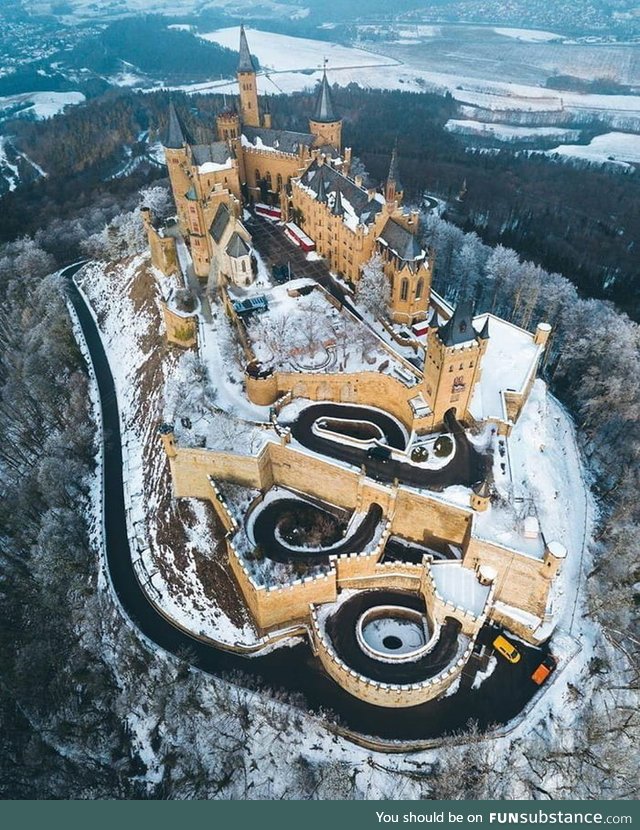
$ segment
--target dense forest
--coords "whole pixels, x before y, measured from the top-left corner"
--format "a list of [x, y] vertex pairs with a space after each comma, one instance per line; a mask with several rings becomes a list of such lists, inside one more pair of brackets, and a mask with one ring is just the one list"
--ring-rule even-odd
[[[345, 119], [344, 140], [378, 180], [384, 179], [393, 142], [398, 136], [401, 174], [408, 200], [419, 201], [425, 191], [448, 200], [455, 196], [466, 181], [467, 193], [464, 208], [455, 219], [466, 230], [475, 230], [486, 243], [511, 246], [547, 269], [565, 274], [584, 295], [612, 299], [634, 317], [639, 316], [640, 280], [636, 259], [637, 242], [640, 238], [640, 214], [637, 210], [640, 182], [635, 172], [619, 172], [578, 162], [559, 162], [511, 149], [491, 154], [469, 151], [462, 138], [444, 131], [443, 124], [455, 114], [457, 105], [450, 96], [362, 90], [354, 85], [335, 91], [336, 104]], [[122, 154], [122, 145], [135, 145], [139, 133], [148, 129], [158, 135], [166, 125], [167, 93], [142, 94], [124, 91], [111, 94], [42, 123], [17, 123], [13, 129], [19, 147], [50, 174], [46, 180], [27, 185], [4, 198], [7, 218], [0, 232], [5, 242], [24, 232], [33, 232], [51, 216], [74, 212], [90, 188], [100, 187]], [[223, 105], [222, 96], [172, 94], [187, 123], [201, 141], [211, 140], [214, 115]], [[304, 129], [313, 104], [313, 94], [275, 96], [271, 102], [275, 123], [284, 128]], [[159, 176], [158, 172], [146, 170], [150, 177]]]

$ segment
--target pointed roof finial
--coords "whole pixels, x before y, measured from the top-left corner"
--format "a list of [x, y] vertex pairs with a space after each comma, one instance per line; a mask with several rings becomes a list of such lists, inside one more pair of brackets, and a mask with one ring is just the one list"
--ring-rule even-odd
[[173, 101], [170, 101], [169, 108], [169, 113], [168, 126], [163, 146], [168, 149], [181, 149], [186, 145], [190, 145], [195, 144], [195, 140], [184, 125], [175, 107]]
[[239, 62], [237, 72], [255, 72], [255, 68], [248, 44], [243, 23], [240, 27]]
[[324, 58], [323, 74], [319, 90], [317, 96], [312, 119], [314, 121], [325, 123], [332, 123], [340, 120], [336, 113], [332, 98], [331, 88], [328, 81], [326, 71], [328, 59]]
[[389, 170], [387, 178], [387, 182], [394, 182], [396, 192], [402, 192], [403, 189], [399, 178], [398, 171], [397, 142], [397, 137], [396, 137], [393, 148], [391, 158]]
[[345, 213], [342, 198], [342, 188], [339, 182], [336, 190], [334, 202], [331, 211], [332, 215], [337, 216], [341, 216]]

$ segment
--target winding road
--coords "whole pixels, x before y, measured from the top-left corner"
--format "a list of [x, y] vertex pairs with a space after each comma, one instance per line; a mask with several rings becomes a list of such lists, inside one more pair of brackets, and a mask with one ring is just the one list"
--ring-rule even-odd
[[291, 426], [292, 435], [302, 445], [316, 452], [360, 467], [364, 465], [367, 475], [381, 482], [393, 482], [396, 478], [401, 483], [427, 489], [440, 490], [452, 485], [472, 486], [484, 478], [487, 461], [470, 442], [463, 428], [450, 410], [445, 415], [445, 425], [455, 442], [455, 452], [450, 462], [440, 469], [427, 469], [394, 459], [382, 460], [368, 457], [366, 449], [337, 441], [314, 432], [313, 425], [324, 418], [370, 422], [378, 426], [386, 437], [386, 443], [391, 447], [402, 450], [407, 445], [404, 434], [394, 419], [377, 410], [365, 406], [327, 403], [318, 403], [309, 406], [302, 410]]
[[[376, 736], [385, 740], [425, 741], [463, 729], [471, 718], [482, 728], [507, 723], [523, 709], [537, 689], [530, 679], [531, 672], [543, 654], [541, 650], [520, 645], [524, 657], [515, 667], [502, 660], [479, 692], [469, 689], [446, 698], [406, 709], [383, 709], [361, 701], [346, 692], [327, 675], [312, 654], [308, 644], [276, 649], [267, 654], [248, 658], [204, 642], [172, 624], [158, 611], [140, 585], [135, 573], [128, 539], [123, 485], [120, 423], [114, 381], [96, 324], [72, 278], [83, 264], [76, 264], [63, 270], [69, 300], [75, 311], [88, 347], [97, 383], [102, 412], [104, 545], [108, 572], [112, 588], [125, 614], [142, 635], [165, 651], [214, 676], [220, 676], [233, 670], [260, 675], [269, 686], [303, 694], [310, 711], [332, 710], [341, 721], [341, 732], [358, 740], [359, 735]], [[481, 634], [485, 642], [494, 636], [488, 625]], [[390, 751], [403, 751], [402, 743], [387, 746]]]
[[[373, 538], [377, 527], [382, 518], [382, 508], [376, 504], [372, 504], [367, 513], [353, 533], [340, 542], [325, 550], [305, 551], [290, 547], [276, 532], [277, 526], [286, 512], [300, 507], [301, 501], [293, 499], [279, 499], [258, 510], [253, 527], [253, 536], [256, 544], [260, 545], [266, 557], [277, 562], [289, 564], [329, 565], [329, 556], [362, 551]], [[305, 504], [308, 509], [320, 510], [320, 508]]]
[[431, 650], [418, 660], [394, 663], [377, 660], [365, 653], [359, 644], [356, 633], [357, 622], [364, 612], [372, 608], [383, 605], [406, 607], [424, 613], [425, 609], [422, 597], [412, 593], [388, 590], [361, 591], [338, 607], [336, 612], [327, 619], [326, 626], [327, 632], [338, 655], [347, 665], [366, 677], [385, 683], [402, 684], [418, 683], [436, 675], [455, 658], [461, 625], [457, 620], [447, 617]]

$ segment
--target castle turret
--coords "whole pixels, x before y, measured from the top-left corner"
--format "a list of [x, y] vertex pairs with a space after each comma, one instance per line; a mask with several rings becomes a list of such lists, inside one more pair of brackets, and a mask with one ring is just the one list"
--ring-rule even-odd
[[182, 234], [186, 234], [189, 229], [189, 212], [186, 194], [192, 186], [189, 173], [191, 145], [195, 144], [195, 140], [184, 124], [172, 101], [169, 106], [169, 116], [167, 129], [162, 142], [164, 149], [172, 190], [176, 204], [179, 226]]
[[255, 66], [249, 48], [244, 28], [241, 24], [240, 31], [239, 62], [237, 71], [240, 99], [240, 114], [242, 124], [255, 127], [260, 127], [260, 115], [257, 90], [257, 84]]
[[486, 479], [473, 488], [470, 498], [470, 504], [473, 510], [479, 512], [483, 512], [487, 510], [490, 504], [491, 492], [490, 485]]
[[216, 123], [218, 139], [222, 141], [232, 142], [240, 137], [240, 119], [236, 109], [229, 107], [225, 107], [216, 117]]
[[463, 420], [466, 416], [474, 387], [480, 375], [482, 358], [488, 345], [488, 339], [482, 335], [488, 334], [487, 325], [479, 334], [473, 327], [473, 304], [464, 300], [458, 304], [451, 318], [442, 326], [437, 327], [428, 326], [427, 343], [423, 386], [426, 399], [434, 414], [434, 421], [436, 425], [442, 422], [445, 414], [449, 409], [454, 409], [457, 417]]
[[341, 148], [341, 139], [342, 119], [338, 117], [333, 102], [331, 88], [328, 82], [325, 65], [323, 75], [317, 95], [313, 115], [309, 121], [309, 131], [316, 136], [316, 147], [327, 143], [339, 151]]

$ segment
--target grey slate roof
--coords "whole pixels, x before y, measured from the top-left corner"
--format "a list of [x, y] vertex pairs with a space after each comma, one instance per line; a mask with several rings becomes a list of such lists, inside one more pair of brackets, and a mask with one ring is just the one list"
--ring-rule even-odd
[[416, 261], [424, 259], [424, 252], [416, 236], [407, 230], [394, 220], [390, 218], [385, 225], [380, 235], [379, 239], [385, 243], [391, 251], [395, 253], [401, 260], [412, 263]]
[[301, 146], [311, 147], [315, 139], [314, 134], [282, 130], [277, 130], [258, 127], [242, 126], [242, 134], [253, 144], [255, 144], [256, 138], [260, 138], [264, 145], [271, 147], [283, 153], [297, 154]]
[[241, 25], [240, 30], [239, 61], [237, 71], [240, 72], [255, 72], [255, 68], [248, 44], [243, 24]]
[[342, 201], [341, 188], [339, 183], [336, 191], [333, 205], [331, 209], [331, 213], [336, 216], [340, 216], [344, 214], [344, 209]]
[[477, 334], [472, 324], [473, 314], [473, 304], [468, 301], [461, 301], [456, 307], [452, 316], [438, 331], [438, 335], [440, 339], [445, 346], [455, 346], [475, 340], [477, 336]]
[[230, 214], [228, 206], [223, 202], [221, 202], [212, 221], [209, 232], [216, 243], [219, 243], [226, 228], [230, 220]]
[[336, 192], [339, 188], [341, 192], [341, 200], [347, 200], [352, 207], [360, 222], [364, 224], [372, 223], [377, 213], [382, 209], [382, 205], [375, 199], [369, 200], [367, 191], [327, 164], [319, 165], [315, 159], [302, 176], [300, 180], [301, 184], [313, 191], [317, 200], [322, 201], [321, 196], [323, 192], [327, 194]]
[[169, 105], [169, 117], [167, 130], [163, 142], [163, 147], [170, 149], [182, 149], [184, 144], [191, 144], [195, 143], [192, 136], [184, 125], [172, 101]]
[[232, 235], [226, 248], [226, 253], [233, 258], [237, 258], [248, 255], [250, 251], [249, 247], [244, 239], [235, 231]]
[[479, 334], [480, 339], [485, 340], [489, 339], [490, 336], [489, 331], [489, 316], [487, 315], [483, 326]]
[[328, 123], [335, 122], [340, 120], [335, 111], [333, 103], [331, 89], [327, 79], [326, 70], [324, 70], [322, 80], [317, 95], [312, 120], [319, 122]]
[[219, 164], [224, 164], [231, 155], [228, 144], [223, 141], [219, 141], [208, 144], [195, 145], [191, 147], [193, 160], [195, 164], [200, 165], [204, 164], [208, 162], [213, 162]]

